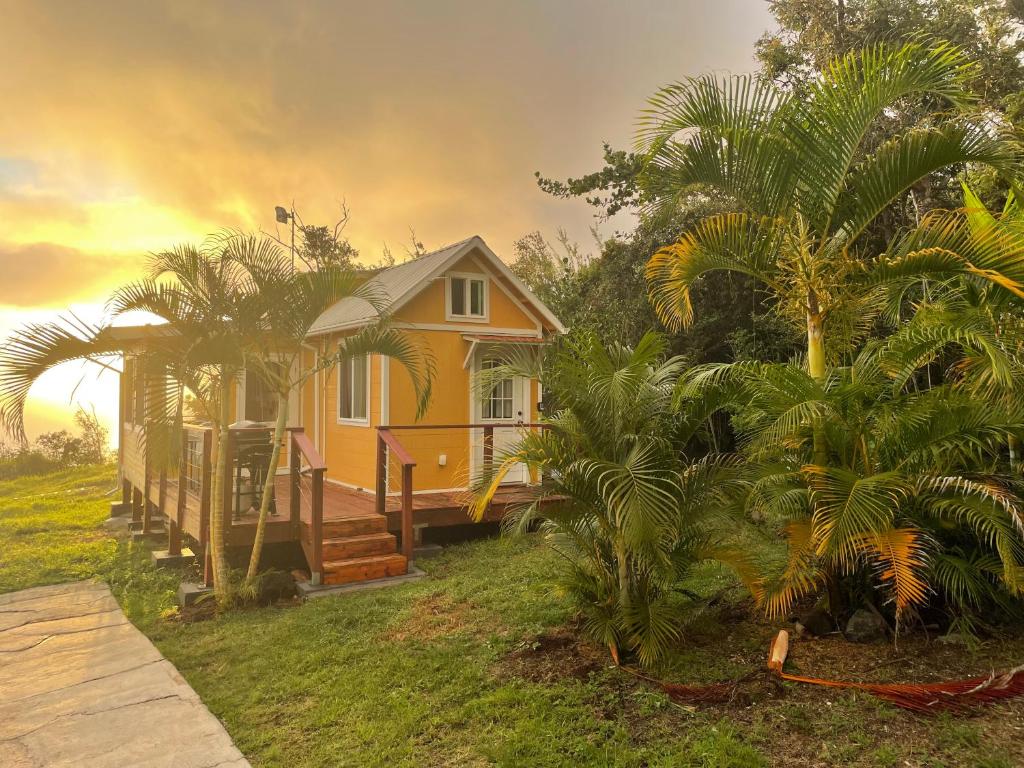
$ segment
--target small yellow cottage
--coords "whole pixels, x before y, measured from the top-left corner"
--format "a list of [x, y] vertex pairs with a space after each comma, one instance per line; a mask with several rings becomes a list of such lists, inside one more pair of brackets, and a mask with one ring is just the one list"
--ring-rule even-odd
[[[536, 422], [540, 397], [537, 381], [519, 378], [498, 383], [485, 397], [473, 389], [473, 374], [496, 360], [502, 351], [517, 345], [539, 345], [564, 330], [556, 317], [508, 268], [480, 237], [476, 236], [380, 272], [373, 279], [395, 324], [412, 332], [434, 353], [437, 374], [432, 399], [424, 418], [415, 422], [416, 399], [406, 370], [382, 357], [358, 358], [308, 382], [295, 409], [299, 425], [303, 426], [327, 465], [326, 481], [358, 489], [374, 489], [377, 436], [375, 427], [393, 425], [402, 445], [416, 459], [416, 493], [465, 489], [482, 461], [483, 442], [481, 429], [425, 429], [421, 427], [491, 423], [498, 425]], [[361, 299], [344, 299], [323, 315], [311, 329], [305, 366], [312, 367], [317, 356], [329, 353], [340, 337], [378, 318], [373, 307]], [[514, 429], [497, 429], [494, 434], [495, 450], [514, 436]], [[522, 472], [510, 479], [526, 482]], [[392, 477], [388, 491], [397, 490]], [[416, 424], [417, 430], [397, 428]]]
[[[519, 377], [495, 382], [484, 391], [474, 385], [476, 372], [495, 364], [511, 350], [538, 347], [565, 330], [552, 312], [520, 281], [479, 236], [475, 236], [372, 275], [370, 281], [392, 323], [413, 333], [431, 352], [436, 369], [432, 397], [424, 416], [416, 421], [416, 396], [406, 369], [382, 356], [357, 357], [310, 377], [290, 402], [288, 449], [277, 480], [276, 513], [265, 533], [267, 542], [300, 542], [314, 583], [336, 584], [405, 574], [424, 527], [467, 524], [465, 491], [480, 472], [517, 434], [538, 421], [541, 395], [538, 381]], [[167, 522], [169, 554], [178, 555], [185, 535], [208, 556], [209, 520], [212, 509], [223, 508], [226, 540], [231, 547], [251, 546], [255, 521], [253, 447], [267, 442], [275, 398], [259, 377], [243, 375], [238, 387], [223, 487], [233, 497], [221, 506], [210, 500], [212, 435], [208, 427], [189, 425], [183, 438], [180, 476], [158, 475], [148, 462], [136, 417], [143, 388], [137, 384], [130, 356], [130, 343], [144, 343], [149, 329], [126, 330], [126, 364], [121, 386], [120, 464], [123, 481], [123, 507], [130, 508], [139, 530], [151, 531], [162, 516]], [[336, 348], [341, 338], [378, 319], [378, 310], [365, 300], [349, 298], [339, 302], [318, 319], [307, 338], [302, 366], [308, 371]], [[512, 469], [486, 517], [499, 520], [521, 487], [533, 480], [524, 467]]]

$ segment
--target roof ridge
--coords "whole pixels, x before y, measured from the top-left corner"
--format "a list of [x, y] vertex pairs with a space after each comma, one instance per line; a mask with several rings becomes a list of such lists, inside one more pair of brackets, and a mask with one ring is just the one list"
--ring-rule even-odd
[[422, 260], [440, 254], [441, 252], [453, 249], [463, 245], [479, 237], [480, 236], [474, 234], [459, 241], [456, 241], [407, 260], [382, 269], [378, 274], [420, 262]]

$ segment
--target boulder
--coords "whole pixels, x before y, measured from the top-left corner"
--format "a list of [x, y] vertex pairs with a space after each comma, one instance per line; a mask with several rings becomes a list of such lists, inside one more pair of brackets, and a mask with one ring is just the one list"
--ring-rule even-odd
[[866, 609], [858, 609], [851, 616], [846, 626], [845, 636], [848, 641], [859, 643], [868, 643], [880, 641], [886, 639], [887, 627], [884, 620], [876, 613]]
[[827, 611], [820, 607], [816, 607], [798, 616], [797, 625], [802, 628], [803, 632], [808, 635], [818, 637], [830, 634], [836, 630], [836, 625], [834, 619]]

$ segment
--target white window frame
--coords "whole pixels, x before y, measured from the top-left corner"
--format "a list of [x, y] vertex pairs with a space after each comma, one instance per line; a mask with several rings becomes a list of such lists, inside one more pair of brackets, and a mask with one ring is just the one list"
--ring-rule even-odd
[[[341, 398], [342, 394], [341, 377], [344, 367], [342, 363], [338, 363], [337, 370], [336, 395], [336, 420], [339, 425], [368, 426], [370, 422], [371, 398], [370, 386], [371, 356], [367, 354], [350, 358], [353, 362], [357, 357], [361, 357], [366, 361], [365, 365], [366, 379], [365, 387], [366, 399], [365, 410], [366, 416], [362, 418], [346, 418], [341, 416]], [[355, 391], [353, 386], [351, 392]], [[355, 370], [353, 366], [353, 374]]]
[[[454, 321], [485, 323], [489, 322], [490, 299], [489, 294], [489, 280], [487, 275], [483, 273], [461, 272], [454, 272], [446, 274], [445, 287], [445, 320]], [[452, 313], [452, 279], [461, 279], [466, 281], [466, 292], [465, 297], [467, 309], [470, 303], [471, 291], [470, 285], [472, 281], [482, 282], [483, 288], [483, 315], [457, 314]]]

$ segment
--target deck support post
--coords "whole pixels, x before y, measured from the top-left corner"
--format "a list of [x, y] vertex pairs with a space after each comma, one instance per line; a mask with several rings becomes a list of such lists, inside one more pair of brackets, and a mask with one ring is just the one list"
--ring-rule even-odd
[[301, 461], [300, 451], [295, 443], [295, 433], [305, 431], [301, 428], [295, 428], [289, 432], [288, 439], [290, 443], [289, 448], [289, 516], [293, 534], [297, 540], [300, 535], [300, 494], [299, 485], [300, 481]]
[[322, 584], [323, 570], [323, 501], [324, 469], [313, 469], [312, 474], [312, 485], [311, 494], [312, 498], [311, 523], [313, 563], [311, 565], [311, 584], [316, 585]]
[[174, 556], [181, 555], [182, 531], [187, 499], [187, 470], [188, 448], [188, 432], [183, 430], [182, 435], [177, 484], [176, 508], [173, 516], [168, 515], [168, 554]]
[[379, 430], [377, 436], [376, 468], [375, 509], [377, 514], [384, 515], [386, 508], [387, 480], [387, 469], [388, 457], [387, 446]]
[[123, 479], [121, 484], [122, 488], [121, 500], [124, 510], [130, 510], [132, 503], [132, 485], [128, 480]]
[[413, 464], [403, 464], [402, 471], [401, 510], [401, 528], [402, 552], [407, 561], [407, 571], [411, 570], [413, 562], [414, 535], [413, 530]]
[[143, 498], [141, 490], [133, 486], [131, 490], [131, 501], [132, 521], [137, 523], [142, 521], [143, 517]]
[[227, 438], [224, 472], [222, 480], [223, 500], [223, 513], [221, 526], [224, 545], [226, 547], [231, 544], [231, 530], [233, 523], [234, 471], [234, 452], [235, 444], [234, 435], [229, 428]]
[[143, 487], [143, 504], [142, 531], [143, 535], [151, 533], [152, 523], [152, 505], [150, 493], [151, 485], [151, 473], [149, 459], [147, 450], [144, 473]]
[[204, 582], [207, 587], [212, 586], [213, 580], [212, 555], [210, 537], [211, 491], [212, 467], [212, 443], [213, 435], [212, 430], [206, 429], [203, 433], [202, 462], [201, 476], [200, 533], [199, 539], [203, 554], [203, 560]]

